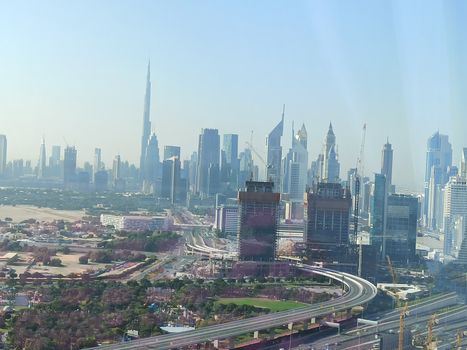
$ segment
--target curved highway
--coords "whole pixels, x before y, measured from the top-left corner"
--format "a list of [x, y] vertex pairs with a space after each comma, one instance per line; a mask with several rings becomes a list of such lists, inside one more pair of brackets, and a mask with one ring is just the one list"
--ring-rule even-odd
[[175, 334], [168, 334], [140, 339], [129, 342], [108, 345], [92, 348], [96, 350], [113, 349], [111, 350], [128, 349], [150, 349], [167, 350], [209, 341], [220, 340], [244, 334], [249, 332], [282, 326], [290, 323], [327, 315], [337, 311], [347, 310], [353, 307], [365, 304], [372, 300], [376, 296], [377, 290], [375, 286], [369, 282], [363, 279], [350, 274], [302, 264], [297, 264], [297, 267], [303, 270], [328, 277], [342, 283], [346, 286], [346, 293], [342, 296], [336, 299], [291, 310], [273, 313], [252, 318], [244, 319], [206, 327], [191, 331]]

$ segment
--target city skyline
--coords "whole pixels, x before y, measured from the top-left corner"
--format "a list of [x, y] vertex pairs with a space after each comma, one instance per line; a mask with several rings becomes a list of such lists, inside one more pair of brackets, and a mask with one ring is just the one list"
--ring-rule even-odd
[[[393, 182], [401, 187], [423, 190], [426, 138], [438, 130], [452, 139], [454, 164], [459, 164], [464, 141], [462, 135], [467, 126], [464, 120], [465, 102], [461, 101], [466, 72], [461, 64], [467, 51], [461, 28], [464, 4], [414, 3], [402, 7], [400, 1], [381, 6], [365, 2], [334, 11], [337, 3], [299, 3], [293, 8], [279, 3], [271, 4], [263, 18], [256, 15], [263, 10], [262, 2], [250, 5], [248, 15], [231, 3], [222, 9], [212, 3], [200, 4], [188, 2], [182, 7], [169, 4], [143, 2], [140, 9], [131, 9], [132, 21], [143, 20], [143, 25], [130, 28], [127, 36], [117, 36], [107, 45], [103, 45], [107, 31], [96, 30], [92, 39], [86, 30], [63, 29], [73, 40], [56, 31], [52, 20], [44, 23], [45, 16], [38, 16], [34, 5], [8, 5], [0, 16], [7, 32], [19, 42], [6, 41], [0, 88], [0, 115], [5, 116], [0, 133], [8, 136], [8, 160], [23, 158], [37, 164], [41, 135], [45, 136], [48, 153], [51, 145], [75, 145], [78, 151], [78, 164], [92, 160], [94, 148], [102, 148], [102, 160], [109, 168], [116, 154], [138, 165], [143, 107], [145, 67], [151, 58], [153, 91], [151, 101], [151, 120], [162, 150], [165, 145], [181, 145], [182, 159], [187, 159], [197, 147], [197, 136], [202, 128], [217, 128], [221, 134], [239, 133], [239, 153], [243, 150], [252, 130], [255, 148], [265, 157], [265, 137], [280, 117], [282, 103], [287, 105], [282, 145], [285, 150], [291, 145], [290, 133], [292, 121], [307, 128], [309, 160], [315, 159], [322, 148], [322, 136], [331, 121], [339, 138], [339, 158], [342, 173], [355, 166], [359, 150], [361, 125], [367, 123], [368, 130], [365, 154], [366, 176], [379, 171], [380, 149], [388, 136], [394, 148]], [[93, 30], [105, 22], [113, 32], [120, 17], [125, 15], [129, 5], [120, 3], [110, 9], [116, 19], [104, 18], [105, 4], [82, 3], [68, 8], [44, 6], [53, 20], [73, 22], [77, 13], [93, 9], [89, 24]], [[169, 14], [175, 22], [186, 23], [177, 30], [165, 31], [163, 14]], [[217, 26], [228, 32], [229, 46], [219, 44], [221, 38], [211, 30]], [[215, 54], [209, 66], [203, 63], [198, 50]], [[63, 44], [64, 51], [58, 53], [51, 43]], [[43, 35], [32, 33], [35, 25], [41, 25]], [[241, 39], [246, 31], [250, 31], [250, 44]], [[357, 40], [371, 42], [368, 49], [358, 44]], [[196, 20], [191, 18], [192, 10], [203, 16]], [[408, 14], [417, 13], [410, 28]], [[79, 54], [81, 65], [76, 65], [73, 56]], [[242, 29], [235, 19], [241, 15]], [[267, 28], [277, 40], [264, 33]], [[362, 31], [370, 25], [375, 31]], [[450, 41], [444, 41], [445, 34], [449, 34]], [[363, 21], [362, 26], [354, 26], [359, 20]], [[348, 20], [341, 16], [348, 11]], [[289, 26], [293, 17], [297, 23]], [[355, 43], [355, 49], [346, 43]], [[35, 60], [28, 59], [34, 53]]]

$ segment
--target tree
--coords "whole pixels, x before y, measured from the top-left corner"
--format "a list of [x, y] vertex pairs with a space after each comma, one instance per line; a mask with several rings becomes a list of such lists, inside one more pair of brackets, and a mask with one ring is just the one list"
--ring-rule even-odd
[[89, 259], [88, 255], [82, 255], [84, 256], [80, 256], [79, 259], [79, 263], [82, 264], [88, 264], [89, 260]]
[[62, 266], [62, 262], [61, 259], [58, 258], [54, 258], [50, 260], [48, 264], [50, 266], [58, 267]]

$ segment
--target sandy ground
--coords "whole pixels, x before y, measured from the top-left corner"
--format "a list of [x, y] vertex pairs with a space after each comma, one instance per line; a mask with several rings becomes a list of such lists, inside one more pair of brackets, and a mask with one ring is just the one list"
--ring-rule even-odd
[[82, 218], [85, 214], [84, 210], [76, 211], [58, 210], [47, 208], [41, 208], [33, 206], [20, 205], [16, 206], [6, 206], [0, 205], [0, 218], [4, 219], [8, 217], [12, 218], [14, 222], [21, 222], [21, 221], [33, 218], [41, 222], [50, 222], [56, 220], [72, 221], [76, 221]]
[[[28, 272], [32, 273], [37, 272], [45, 274], [61, 274], [65, 276], [71, 273], [79, 273], [83, 272], [87, 270], [97, 270], [100, 268], [104, 268], [107, 264], [90, 263], [86, 265], [79, 264], [79, 258], [83, 253], [62, 254], [58, 253], [56, 256], [52, 256], [52, 258], [58, 258], [62, 260], [62, 267], [44, 266], [39, 263], [31, 267]], [[18, 274], [22, 273], [26, 270], [27, 264], [23, 263], [19, 264], [10, 265], [8, 266], [15, 269]], [[31, 253], [20, 253], [21, 261], [27, 261], [32, 255]]]

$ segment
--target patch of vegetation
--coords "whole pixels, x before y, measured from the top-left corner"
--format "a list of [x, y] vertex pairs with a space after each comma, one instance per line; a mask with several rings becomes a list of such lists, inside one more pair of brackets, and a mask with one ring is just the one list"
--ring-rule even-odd
[[285, 300], [274, 300], [262, 298], [219, 298], [217, 302], [221, 304], [225, 304], [246, 305], [253, 306], [257, 308], [263, 308], [268, 309], [272, 312], [276, 312], [289, 310], [302, 307], [307, 306], [307, 304], [293, 301]]

